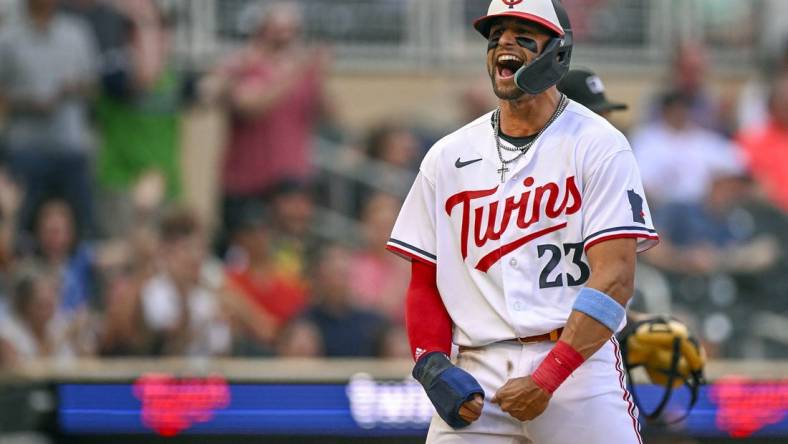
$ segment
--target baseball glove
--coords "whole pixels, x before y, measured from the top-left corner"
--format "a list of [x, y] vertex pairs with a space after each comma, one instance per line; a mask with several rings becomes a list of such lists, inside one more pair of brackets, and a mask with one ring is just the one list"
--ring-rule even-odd
[[[705, 351], [697, 339], [693, 337], [686, 325], [674, 318], [663, 316], [652, 316], [627, 326], [619, 337], [624, 362], [630, 382], [632, 381], [631, 370], [639, 366], [643, 367], [652, 383], [665, 387], [663, 398], [652, 412], [646, 412], [639, 401], [635, 390], [632, 390], [634, 400], [645, 416], [650, 419], [657, 419], [665, 407], [674, 389], [686, 384], [690, 390], [691, 398], [686, 414], [691, 410], [697, 400], [699, 387], [703, 382], [703, 371], [706, 360]], [[677, 420], [684, 419], [685, 415]]]

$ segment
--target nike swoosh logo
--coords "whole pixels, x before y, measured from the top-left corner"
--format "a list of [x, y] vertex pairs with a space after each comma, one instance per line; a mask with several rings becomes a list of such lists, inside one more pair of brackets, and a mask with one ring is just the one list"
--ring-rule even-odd
[[466, 166], [480, 161], [484, 159], [480, 158], [468, 161], [461, 161], [461, 158], [458, 157], [455, 163], [455, 167], [458, 168], [462, 168]]

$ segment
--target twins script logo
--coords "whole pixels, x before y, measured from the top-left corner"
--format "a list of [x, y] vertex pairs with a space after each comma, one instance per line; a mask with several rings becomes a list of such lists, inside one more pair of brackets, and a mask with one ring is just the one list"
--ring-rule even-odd
[[212, 419], [215, 411], [229, 406], [230, 395], [228, 385], [224, 378], [217, 376], [201, 378], [178, 379], [169, 375], [159, 374], [148, 374], [141, 377], [134, 383], [134, 396], [141, 400], [142, 406], [142, 420], [144, 424], [162, 436], [174, 436], [190, 427], [195, 423], [206, 422]]
[[[568, 177], [562, 190], [557, 183], [550, 182], [532, 189], [535, 181], [531, 176], [522, 181], [526, 189], [521, 195], [508, 197], [505, 201], [501, 219], [497, 220], [499, 202], [497, 201], [473, 208], [473, 230], [475, 247], [482, 248], [489, 241], [499, 240], [509, 227], [511, 222], [515, 223], [517, 228], [524, 230], [540, 221], [543, 214], [547, 219], [555, 219], [562, 215], [572, 215], [581, 209], [581, 196], [575, 181], [575, 176]], [[495, 194], [498, 187], [492, 189], [473, 191], [463, 191], [452, 196], [446, 201], [445, 210], [450, 217], [454, 208], [460, 205], [462, 210], [461, 240], [461, 251], [463, 259], [467, 258], [471, 228], [471, 202]], [[528, 234], [489, 253], [480, 259], [474, 268], [485, 272], [503, 256], [521, 247], [530, 241], [566, 227], [567, 223], [563, 222]], [[485, 209], [488, 216], [485, 222]]]
[[518, 4], [522, 3], [523, 0], [502, 0], [505, 5], [509, 6], [509, 9], [514, 9], [514, 6]]

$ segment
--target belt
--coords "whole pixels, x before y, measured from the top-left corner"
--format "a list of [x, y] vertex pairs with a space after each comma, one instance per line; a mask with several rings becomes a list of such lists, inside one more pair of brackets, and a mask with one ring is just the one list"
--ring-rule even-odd
[[[547, 333], [532, 336], [517, 338], [503, 340], [498, 342], [515, 342], [524, 345], [548, 341], [555, 342], [559, 339], [563, 331], [563, 326]], [[459, 346], [459, 351], [472, 350], [482, 348], [482, 347]]]

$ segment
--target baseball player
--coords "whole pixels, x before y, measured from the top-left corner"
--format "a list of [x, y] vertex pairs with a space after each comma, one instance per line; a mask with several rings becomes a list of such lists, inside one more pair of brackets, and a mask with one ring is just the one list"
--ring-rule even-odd
[[[428, 443], [641, 443], [636, 408], [626, 390], [618, 343], [612, 335], [625, 325], [625, 308], [633, 291], [635, 255], [658, 242], [635, 161], [626, 138], [605, 120], [557, 91], [555, 85], [568, 70], [573, 39], [568, 18], [559, 0], [492, 0], [487, 14], [473, 25], [488, 41], [486, 64], [499, 107], [440, 140], [428, 152], [397, 220], [387, 247], [412, 261], [412, 273], [406, 304], [408, 334], [416, 363], [412, 375], [420, 381], [436, 409], [427, 438]], [[459, 350], [454, 360], [450, 360], [452, 341]]]

